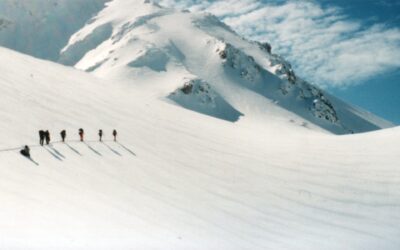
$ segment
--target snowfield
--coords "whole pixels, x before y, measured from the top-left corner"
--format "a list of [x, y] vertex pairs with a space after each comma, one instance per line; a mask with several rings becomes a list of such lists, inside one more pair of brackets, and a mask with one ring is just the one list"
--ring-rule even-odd
[[[392, 125], [375, 116], [344, 103], [316, 88], [296, 76], [285, 60], [269, 52], [267, 45], [244, 40], [209, 15], [178, 12], [145, 2], [115, 0], [72, 37], [61, 53], [62, 62], [75, 68], [41, 60], [0, 47], [0, 170], [0, 249], [212, 249], [218, 250], [247, 249], [352, 249], [400, 249], [400, 127], [348, 135], [334, 135], [369, 131]], [[39, 146], [39, 129], [50, 129], [52, 144], [43, 147]], [[23, 145], [30, 145], [32, 159], [23, 158], [19, 152]], [[78, 142], [78, 128], [85, 129], [85, 142]], [[60, 142], [59, 132], [64, 128], [67, 132], [67, 143]], [[105, 133], [104, 142], [98, 142], [97, 132], [101, 128]], [[111, 132], [115, 128], [119, 133], [117, 142], [112, 141]]]
[[[348, 136], [335, 136], [294, 123], [278, 119], [263, 123], [241, 121], [234, 123], [193, 112], [151, 96], [143, 89], [98, 79], [86, 73], [0, 49], [2, 74], [0, 80], [1, 129], [0, 178], [0, 201], [2, 205], [0, 212], [0, 245], [2, 249], [22, 248], [143, 249], [399, 249], [400, 173], [399, 164], [400, 130], [396, 128], [371, 133]], [[44, 147], [38, 146], [38, 129], [50, 129], [54, 143]], [[19, 146], [31, 144], [33, 162], [18, 154]], [[80, 126], [86, 130], [87, 143], [78, 142], [77, 130]], [[96, 131], [101, 128], [106, 132], [106, 142], [97, 142]], [[110, 133], [114, 127], [120, 132], [119, 143], [112, 142]], [[67, 129], [67, 144], [60, 143], [58, 134], [61, 129]]]

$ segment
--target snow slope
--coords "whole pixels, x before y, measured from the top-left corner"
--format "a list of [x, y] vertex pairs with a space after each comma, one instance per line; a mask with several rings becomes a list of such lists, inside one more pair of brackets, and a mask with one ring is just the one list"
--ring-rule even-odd
[[296, 76], [289, 63], [279, 56], [271, 53], [271, 45], [245, 40], [211, 14], [182, 12], [162, 7], [149, 1], [133, 0], [115, 0], [107, 3], [105, 8], [89, 23], [72, 36], [67, 46], [62, 50], [60, 62], [90, 72], [102, 78], [134, 84], [144, 75], [148, 79], [152, 79], [150, 86], [140, 86], [147, 88], [160, 98], [168, 97], [183, 107], [205, 114], [230, 121], [249, 119], [263, 120], [267, 123], [271, 116], [303, 124], [311, 124], [337, 134], [364, 132], [389, 127], [393, 125], [366, 112], [342, 102]]
[[[159, 98], [165, 92], [161, 87], [158, 94], [151, 89], [155, 76], [144, 73], [133, 82], [99, 79], [88, 73], [32, 58], [0, 47], [0, 132], [0, 249], [259, 249], [398, 249], [400, 245], [400, 209], [399, 128], [349, 136], [335, 136], [288, 121], [284, 109], [274, 109], [278, 117], [271, 116], [268, 123], [245, 119], [235, 123], [193, 112]], [[38, 146], [38, 129], [50, 129], [54, 143], [44, 147]], [[18, 149], [28, 143], [32, 150], [32, 161], [19, 156]], [[167, 90], [176, 76], [171, 73], [160, 76]], [[77, 142], [77, 130], [81, 127], [85, 128], [87, 143]], [[106, 132], [106, 140], [103, 144], [95, 141], [98, 128]], [[58, 143], [58, 131], [67, 129], [67, 144]], [[110, 131], [115, 128], [119, 131], [119, 143], [110, 142]]]

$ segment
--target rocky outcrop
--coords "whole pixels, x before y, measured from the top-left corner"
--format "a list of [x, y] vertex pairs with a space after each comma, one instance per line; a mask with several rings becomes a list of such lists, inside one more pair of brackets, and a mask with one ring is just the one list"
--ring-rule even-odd
[[[279, 78], [281, 79], [278, 89], [285, 98], [301, 99], [307, 106], [308, 111], [316, 118], [324, 120], [333, 124], [336, 124], [340, 121], [332, 104], [326, 96], [323, 91], [304, 81], [297, 77], [290, 63], [285, 60], [278, 55], [274, 54], [270, 54], [271, 50], [271, 46], [267, 43], [257, 43], [260, 49], [267, 52], [268, 58], [270, 65], [269, 69], [262, 68], [252, 57], [228, 43], [220, 42], [216, 50], [223, 63], [224, 66], [229, 67], [237, 71], [240, 77], [248, 82], [253, 83], [263, 81], [263, 71], [269, 71]], [[268, 83], [263, 82], [266, 86]]]
[[234, 69], [239, 73], [240, 77], [250, 82], [254, 82], [260, 78], [261, 68], [255, 61], [253, 57], [246, 55], [245, 53], [228, 43], [223, 43], [221, 47], [217, 48], [216, 52], [218, 53], [220, 57], [223, 61], [224, 65], [230, 67]]
[[185, 108], [207, 115], [233, 122], [238, 120], [243, 114], [230, 105], [217, 91], [212, 88], [210, 84], [201, 79], [195, 78], [197, 79], [185, 79], [184, 84], [168, 96], [168, 98]]

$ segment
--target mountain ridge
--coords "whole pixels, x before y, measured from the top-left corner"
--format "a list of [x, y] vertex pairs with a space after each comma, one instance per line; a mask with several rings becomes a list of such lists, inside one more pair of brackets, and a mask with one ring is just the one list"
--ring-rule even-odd
[[[294, 120], [301, 124], [313, 124], [336, 134], [345, 134], [363, 132], [395, 126], [394, 125], [362, 109], [349, 105], [307, 82], [295, 74], [289, 62], [272, 52], [271, 44], [246, 40], [213, 15], [205, 13], [193, 13], [163, 7], [152, 1], [130, 0], [94, 0], [76, 5], [64, 0], [39, 0], [48, 3], [49, 8], [38, 9], [35, 3], [20, 3], [14, 0], [8, 0], [1, 3], [4, 10], [11, 12], [1, 19], [0, 44], [9, 45], [7, 37], [24, 41], [19, 33], [11, 34], [15, 29], [35, 20], [41, 20], [52, 29], [63, 29], [62, 20], [74, 15], [72, 10], [81, 7], [83, 14], [70, 25], [74, 27], [55, 40], [58, 47], [69, 37], [69, 43], [62, 49], [49, 48], [39, 44], [46, 39], [47, 30], [36, 32], [38, 38], [26, 39], [32, 46], [21, 44], [10, 48], [17, 50], [87, 71], [99, 77], [125, 81], [128, 76], [133, 79], [131, 83], [139, 80], [142, 76], [146, 78], [153, 77], [155, 81], [161, 81], [166, 74], [176, 78], [174, 83], [168, 83], [168, 87], [160, 84], [152, 86], [154, 94], [162, 94], [158, 98], [165, 98], [194, 111], [235, 122], [257, 116], [265, 117], [268, 109], [275, 110], [277, 106], [292, 113], [286, 120]], [[172, 100], [171, 96], [192, 81], [205, 83], [211, 94], [200, 93], [197, 88], [197, 94], [181, 92], [187, 96], [175, 95]], [[12, 13], [22, 13], [19, 20], [12, 20]], [[49, 24], [50, 17], [57, 16], [55, 24]], [[74, 35], [70, 32], [86, 22]], [[213, 100], [216, 95], [219, 100], [217, 105]], [[260, 100], [260, 96], [266, 100], [255, 102], [254, 99]], [[45, 50], [51, 51], [46, 56]], [[53, 56], [59, 52], [59, 56]]]
[[[147, 1], [134, 1], [128, 2], [116, 0], [108, 3], [106, 8], [93, 18], [92, 22], [72, 36], [67, 46], [62, 50], [61, 58], [76, 58], [76, 51], [83, 51], [82, 58], [73, 62], [76, 67], [102, 77], [117, 75], [121, 71], [135, 76], [149, 69], [155, 73], [163, 74], [171, 62], [175, 66], [168, 70], [186, 71], [185, 76], [177, 79], [180, 85], [171, 90], [165, 96], [185, 87], [187, 75], [193, 75], [192, 79], [206, 82], [208, 87], [244, 117], [252, 114], [242, 106], [247, 104], [237, 100], [236, 95], [225, 90], [229, 85], [250, 90], [281, 107], [290, 111], [306, 120], [334, 133], [342, 134], [365, 132], [394, 125], [357, 108], [357, 115], [351, 106], [332, 97], [320, 89], [299, 78], [292, 69], [290, 64], [279, 56], [271, 53], [270, 44], [249, 41], [241, 37], [230, 28], [211, 14], [193, 13], [165, 8]], [[192, 103], [188, 104], [189, 99], [185, 98], [186, 107], [198, 112], [223, 118], [223, 109], [210, 102], [211, 107], [205, 107], [204, 98], [199, 102], [198, 98], [194, 97]], [[107, 30], [101, 38], [97, 36], [98, 30]], [[121, 8], [129, 10], [135, 8], [133, 13], [128, 11], [120, 13]], [[227, 119], [233, 121], [240, 119], [231, 117]], [[334, 106], [330, 99], [336, 100]], [[208, 100], [214, 99], [209, 95]], [[352, 124], [352, 119], [357, 121]], [[220, 60], [216, 60], [217, 55]], [[179, 103], [183, 102], [175, 99]]]

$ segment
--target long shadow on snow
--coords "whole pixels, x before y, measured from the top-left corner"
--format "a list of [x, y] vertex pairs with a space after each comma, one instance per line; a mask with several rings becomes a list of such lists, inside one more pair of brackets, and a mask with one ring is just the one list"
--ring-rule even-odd
[[102, 154], [93, 148], [88, 144], [86, 142], [82, 142], [86, 145], [87, 145], [88, 148], [96, 154], [100, 156], [102, 156]]
[[55, 158], [60, 161], [63, 161], [62, 158], [61, 158], [56, 154], [52, 152], [52, 151], [47, 148], [47, 146], [44, 146], [45, 149]]
[[115, 142], [119, 145], [129, 153], [133, 155], [134, 156], [136, 156], [136, 154], [131, 150], [119, 142]]
[[57, 155], [60, 157], [65, 159], [66, 157], [62, 154], [56, 149], [55, 149], [53, 145], [50, 144], [49, 146], [52, 151]]
[[5, 152], [16, 151], [21, 149], [21, 147], [17, 147], [15, 148], [1, 149], [0, 152]]
[[26, 159], [28, 159], [29, 160], [37, 166], [39, 166], [39, 163], [34, 160], [30, 157]]
[[101, 143], [104, 144], [107, 148], [111, 149], [109, 150], [111, 151], [115, 154], [119, 156], [122, 156], [122, 154], [121, 154], [110, 146], [104, 142]]
[[77, 150], [71, 146], [67, 143], [64, 144], [68, 147], [74, 152], [80, 156], [82, 156], [82, 154]]
[[37, 166], [39, 166], [39, 163], [34, 160], [30, 157], [28, 157], [22, 156], [25, 158], [30, 161]]
[[[14, 151], [18, 151], [23, 147], [16, 147], [12, 148], [8, 148], [0, 149], [0, 152], [9, 152]], [[29, 144], [31, 145], [27, 145], [31, 148], [41, 147], [39, 146], [41, 145], [35, 145]]]

